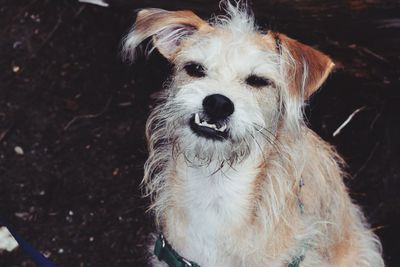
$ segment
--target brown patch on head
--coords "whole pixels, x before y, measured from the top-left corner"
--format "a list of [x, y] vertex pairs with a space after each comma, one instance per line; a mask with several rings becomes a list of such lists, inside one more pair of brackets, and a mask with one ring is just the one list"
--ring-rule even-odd
[[131, 53], [130, 49], [135, 49], [138, 44], [149, 37], [153, 37], [153, 41], [155, 46], [163, 56], [170, 60], [171, 60], [179, 49], [181, 42], [184, 38], [193, 34], [198, 31], [208, 31], [213, 28], [206, 22], [190, 11], [168, 11], [160, 9], [145, 9], [138, 12], [133, 31], [126, 37], [124, 48], [126, 53]]
[[306, 100], [320, 87], [334, 67], [334, 64], [328, 56], [313, 48], [288, 37], [286, 35], [279, 33], [271, 32], [266, 36], [270, 35], [275, 39], [276, 49], [283, 57], [286, 57], [286, 61], [291, 61], [287, 69], [290, 81], [289, 90], [296, 95], [302, 95]]
[[274, 38], [270, 38], [272, 37], [268, 34], [267, 35], [256, 32], [254, 32], [252, 36], [252, 40], [263, 49], [266, 50], [270, 51], [274, 51], [276, 46], [275, 47], [275, 42]]

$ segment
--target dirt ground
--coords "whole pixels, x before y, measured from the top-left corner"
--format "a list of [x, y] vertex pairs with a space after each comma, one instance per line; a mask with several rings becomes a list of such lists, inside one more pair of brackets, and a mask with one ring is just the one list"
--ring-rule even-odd
[[[140, 59], [134, 66], [123, 63], [119, 57], [120, 41], [134, 20], [134, 10], [143, 7], [160, 7], [168, 9], [192, 9], [205, 18], [218, 10], [218, 1], [133, 1], [118, 0], [109, 8], [81, 4], [74, 0], [0, 0], [0, 217], [8, 221], [20, 234], [59, 266], [145, 266], [144, 255], [146, 235], [154, 229], [151, 216], [145, 213], [147, 200], [140, 197], [139, 185], [146, 153], [143, 132], [153, 93], [159, 90], [171, 67], [157, 54], [153, 54], [148, 63]], [[384, 255], [388, 267], [400, 266], [400, 193], [400, 118], [400, 3], [396, 1], [317, 1], [302, 0], [298, 1], [252, 1], [259, 24], [288, 34], [329, 54], [335, 60], [337, 68], [320, 91], [311, 99], [307, 114], [310, 126], [326, 140], [334, 144], [349, 164], [350, 179], [346, 180], [352, 197], [362, 206], [370, 223], [383, 242]], [[0, 254], [0, 267], [35, 266], [21, 250]], [[363, 108], [336, 137], [331, 134], [358, 108]]]

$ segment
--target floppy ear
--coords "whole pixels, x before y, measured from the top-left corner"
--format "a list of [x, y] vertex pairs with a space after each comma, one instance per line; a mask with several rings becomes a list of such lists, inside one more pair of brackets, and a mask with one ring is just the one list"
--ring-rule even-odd
[[129, 34], [125, 38], [123, 44], [123, 53], [125, 57], [132, 60], [135, 55], [135, 51], [138, 45], [144, 40], [149, 37], [153, 37], [153, 41], [154, 47], [158, 49], [161, 54], [168, 59], [171, 60], [178, 50], [183, 39], [201, 29], [208, 29], [212, 27], [209, 24], [190, 11], [168, 11], [160, 9], [144, 9], [139, 11], [133, 28]]
[[289, 65], [287, 68], [290, 80], [290, 90], [294, 90], [296, 93], [300, 93], [307, 100], [323, 83], [335, 65], [328, 56], [317, 50], [279, 33], [273, 33], [274, 35], [277, 47], [282, 56], [286, 57], [286, 61]]

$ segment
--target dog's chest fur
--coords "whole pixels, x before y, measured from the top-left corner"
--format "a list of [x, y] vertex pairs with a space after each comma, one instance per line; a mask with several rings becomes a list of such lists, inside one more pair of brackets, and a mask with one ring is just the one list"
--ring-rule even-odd
[[176, 194], [174, 196], [174, 208], [167, 213], [166, 220], [166, 229], [169, 240], [176, 249], [182, 252], [183, 256], [195, 261], [207, 261], [206, 266], [237, 266], [238, 258], [231, 254], [226, 254], [239, 242], [245, 242], [245, 240], [237, 240], [237, 237], [250, 238], [244, 231], [254, 209], [253, 199], [254, 195], [254, 183], [259, 171], [259, 161], [250, 157], [234, 168], [223, 168], [222, 171], [214, 172], [219, 166], [195, 167], [190, 167], [185, 164], [178, 164], [175, 177], [179, 182], [174, 184]]

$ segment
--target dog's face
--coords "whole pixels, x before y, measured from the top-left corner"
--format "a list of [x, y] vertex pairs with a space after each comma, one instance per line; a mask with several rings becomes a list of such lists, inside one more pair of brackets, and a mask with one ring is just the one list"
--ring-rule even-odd
[[224, 143], [228, 141], [235, 143], [240, 142], [247, 135], [252, 132], [250, 129], [263, 127], [276, 128], [279, 94], [275, 84], [279, 82], [279, 58], [275, 52], [252, 40], [251, 36], [239, 36], [233, 32], [219, 29], [208, 33], [195, 35], [191, 40], [192, 44], [185, 46], [175, 58], [175, 64], [176, 72], [174, 81], [175, 99], [182, 107], [182, 112], [190, 116], [189, 127], [194, 134], [213, 143], [218, 141]]
[[150, 126], [164, 131], [164, 137], [174, 142], [176, 148], [192, 161], [198, 159], [207, 161], [216, 160], [233, 162], [254, 152], [263, 153], [267, 145], [273, 145], [275, 137], [283, 122], [298, 121], [301, 116], [301, 105], [320, 85], [326, 77], [333, 65], [328, 57], [310, 47], [304, 45], [281, 34], [275, 33], [262, 34], [254, 29], [254, 23], [251, 17], [234, 9], [231, 10], [230, 19], [224, 18], [211, 25], [201, 19], [189, 11], [170, 12], [157, 9], [139, 11], [134, 30], [128, 36], [125, 43], [125, 52], [131, 53], [140, 41], [152, 35], [155, 47], [174, 64], [175, 73], [168, 90], [168, 96], [165, 104], [155, 111], [153, 123], [157, 121], [156, 125]]
[[179, 136], [185, 150], [196, 152], [196, 156], [206, 155], [206, 159], [210, 159], [210, 152], [215, 156], [217, 151], [220, 158], [234, 160], [238, 156], [247, 155], [252, 148], [261, 149], [253, 145], [262, 147], [268, 139], [273, 139], [278, 126], [279, 116], [281, 112], [279, 97], [278, 85], [282, 79], [279, 74], [279, 57], [274, 48], [274, 44], [265, 42], [258, 36], [254, 34], [239, 35], [225, 29], [215, 29], [209, 32], [194, 34], [189, 42], [185, 44], [174, 59], [175, 67], [175, 73], [173, 85], [173, 100], [178, 108], [174, 120], [180, 122]]

